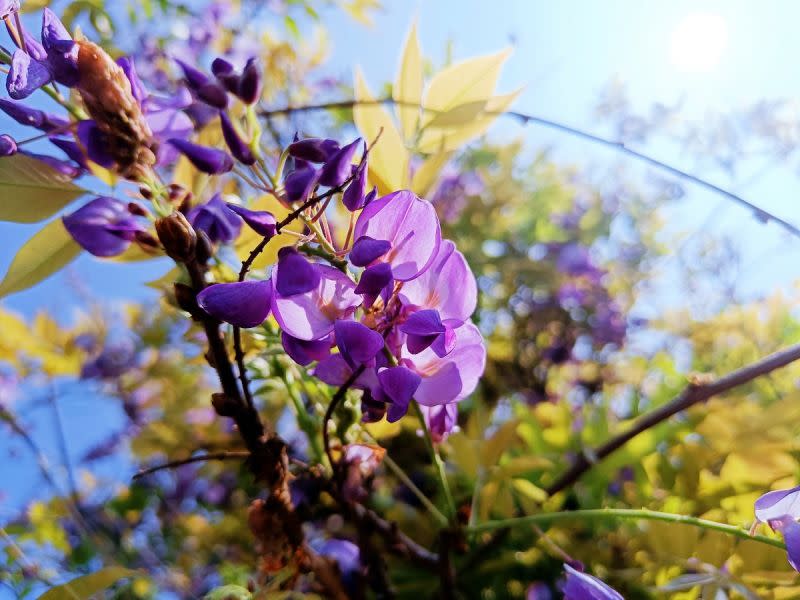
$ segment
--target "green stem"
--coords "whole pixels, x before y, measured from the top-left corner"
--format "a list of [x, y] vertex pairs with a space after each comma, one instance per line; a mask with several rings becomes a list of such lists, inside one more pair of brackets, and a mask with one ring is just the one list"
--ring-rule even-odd
[[298, 395], [289, 378], [287, 373], [279, 366], [276, 370], [285, 387], [295, 409], [298, 424], [301, 430], [306, 434], [313, 457], [315, 463], [322, 463], [324, 454], [320, 441], [317, 435], [319, 429], [319, 425], [313, 417], [308, 412], [304, 404]]
[[607, 509], [589, 509], [539, 514], [513, 518], [490, 521], [474, 525], [466, 530], [471, 533], [478, 533], [523, 525], [544, 524], [565, 520], [593, 520], [616, 519], [644, 520], [659, 521], [693, 526], [708, 530], [717, 531], [742, 539], [758, 542], [785, 550], [785, 544], [777, 539], [761, 535], [752, 535], [746, 530], [736, 526], [690, 516], [642, 509]]
[[420, 407], [416, 400], [412, 399], [411, 402], [423, 432], [426, 446], [434, 464], [442, 491], [444, 495], [448, 509], [448, 516], [451, 523], [455, 523], [456, 510], [456, 506], [447, 478], [444, 463], [439, 454], [433, 442]]

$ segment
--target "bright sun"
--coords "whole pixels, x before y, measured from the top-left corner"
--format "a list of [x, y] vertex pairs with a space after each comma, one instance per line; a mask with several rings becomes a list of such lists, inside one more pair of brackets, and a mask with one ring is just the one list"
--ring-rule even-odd
[[726, 20], [721, 15], [710, 13], [691, 13], [682, 20], [672, 33], [670, 52], [671, 62], [681, 71], [698, 73], [711, 71], [720, 61], [727, 46], [728, 40], [728, 28]]

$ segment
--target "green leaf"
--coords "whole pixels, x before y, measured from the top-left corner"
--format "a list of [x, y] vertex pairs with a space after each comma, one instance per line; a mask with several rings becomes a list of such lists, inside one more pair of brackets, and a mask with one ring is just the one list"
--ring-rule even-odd
[[0, 298], [15, 292], [24, 290], [40, 282], [59, 270], [76, 258], [81, 253], [81, 248], [72, 238], [64, 227], [61, 219], [55, 219], [49, 223], [25, 243], [15, 256], [4, 278], [0, 284]]
[[17, 154], [0, 160], [0, 220], [21, 223], [32, 223], [41, 221], [51, 216], [70, 202], [85, 193], [84, 189], [72, 183], [70, 178], [37, 159], [21, 154]]
[[242, 586], [234, 585], [225, 585], [212, 590], [205, 595], [203, 600], [249, 600], [252, 596], [251, 592]]
[[120, 567], [107, 567], [94, 573], [76, 578], [64, 584], [52, 588], [39, 597], [39, 600], [84, 600], [108, 588], [122, 578], [142, 575], [139, 572]]

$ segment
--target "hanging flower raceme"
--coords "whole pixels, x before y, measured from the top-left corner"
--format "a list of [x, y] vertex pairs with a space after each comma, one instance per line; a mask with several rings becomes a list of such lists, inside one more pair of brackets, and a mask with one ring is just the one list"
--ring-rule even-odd
[[[348, 382], [362, 393], [362, 412], [364, 421], [397, 420], [406, 414], [413, 399], [419, 403], [434, 440], [441, 441], [457, 426], [457, 403], [473, 392], [485, 367], [486, 353], [482, 336], [470, 319], [477, 303], [477, 284], [464, 258], [452, 241], [442, 240], [438, 218], [431, 204], [405, 189], [380, 198], [366, 192], [367, 151], [356, 157], [361, 140], [342, 146], [333, 140], [314, 138], [294, 141], [287, 149], [291, 159], [284, 182], [287, 203], [307, 202], [318, 186], [340, 193], [346, 208], [360, 211], [348, 238], [353, 242], [336, 253], [347, 258], [346, 265], [337, 258], [328, 263], [303, 253], [303, 245], [282, 248], [267, 280], [212, 285], [201, 293], [197, 301], [211, 316], [241, 327], [259, 325], [271, 311], [281, 331], [281, 340], [287, 355], [329, 385], [340, 386]], [[231, 204], [227, 207], [267, 239], [277, 234], [274, 216]]]

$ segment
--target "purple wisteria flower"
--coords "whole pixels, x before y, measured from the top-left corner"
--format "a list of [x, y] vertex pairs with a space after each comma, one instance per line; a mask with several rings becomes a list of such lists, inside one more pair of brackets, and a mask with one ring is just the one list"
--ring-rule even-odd
[[136, 237], [137, 232], [143, 232], [147, 230], [130, 212], [128, 204], [113, 198], [100, 196], [92, 200], [76, 211], [61, 218], [65, 227], [76, 242], [93, 255], [101, 257], [108, 257], [118, 255], [125, 251]]
[[623, 596], [618, 592], [597, 578], [577, 570], [567, 564], [563, 564], [566, 574], [566, 580], [563, 590], [565, 600], [624, 600]]
[[800, 571], [800, 522], [800, 486], [789, 489], [769, 492], [761, 496], [755, 503], [755, 515], [758, 522], [767, 523], [772, 530], [782, 533], [787, 549], [787, 557], [790, 564], [795, 570]]
[[241, 231], [242, 221], [239, 217], [232, 213], [228, 206], [222, 199], [221, 194], [215, 194], [208, 202], [193, 207], [186, 216], [188, 220], [196, 230], [205, 232], [212, 243], [229, 243], [236, 239]]
[[200, 307], [213, 317], [232, 324], [236, 326], [245, 328], [258, 326], [265, 321], [271, 309], [273, 293], [273, 286], [270, 280], [264, 281], [250, 281], [214, 284], [201, 291], [196, 298]]

